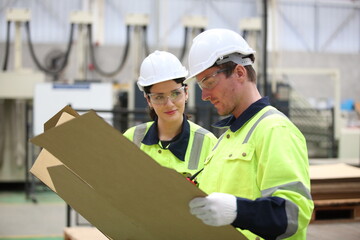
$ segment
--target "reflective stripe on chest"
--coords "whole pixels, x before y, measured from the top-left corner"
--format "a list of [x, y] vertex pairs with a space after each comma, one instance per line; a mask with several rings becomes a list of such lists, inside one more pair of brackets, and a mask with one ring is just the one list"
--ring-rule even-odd
[[[196, 170], [198, 167], [201, 155], [202, 147], [205, 135], [209, 132], [209, 131], [203, 128], [198, 128], [195, 132], [192, 146], [187, 146], [192, 148], [191, 149], [188, 165], [188, 169], [192, 170]], [[133, 141], [138, 147], [140, 147], [142, 143], [141, 143], [144, 138], [146, 134], [147, 127], [147, 123], [145, 123], [139, 125], [135, 127]]]

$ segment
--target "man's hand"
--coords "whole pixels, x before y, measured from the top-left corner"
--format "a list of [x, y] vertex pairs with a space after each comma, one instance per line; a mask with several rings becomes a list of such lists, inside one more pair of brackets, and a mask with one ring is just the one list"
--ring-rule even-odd
[[211, 193], [209, 196], [200, 198], [195, 198], [189, 202], [190, 213], [202, 220], [205, 224], [213, 226], [219, 226], [228, 225], [232, 223], [235, 219], [237, 214], [236, 210], [237, 208], [236, 201], [236, 197], [232, 195], [224, 193]]

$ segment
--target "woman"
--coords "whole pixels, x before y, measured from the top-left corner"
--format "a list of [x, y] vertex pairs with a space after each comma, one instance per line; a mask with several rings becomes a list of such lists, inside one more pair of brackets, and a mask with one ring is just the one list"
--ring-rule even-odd
[[185, 109], [185, 104], [188, 98], [187, 86], [183, 82], [188, 73], [181, 63], [173, 54], [163, 51], [156, 51], [144, 59], [141, 65], [140, 76], [137, 83], [140, 90], [144, 92], [144, 96], [150, 109], [150, 115], [153, 120], [128, 129], [123, 135], [136, 144], [162, 166], [174, 169], [188, 177], [203, 168], [203, 164], [206, 157], [218, 140], [211, 132], [188, 120], [184, 113]]

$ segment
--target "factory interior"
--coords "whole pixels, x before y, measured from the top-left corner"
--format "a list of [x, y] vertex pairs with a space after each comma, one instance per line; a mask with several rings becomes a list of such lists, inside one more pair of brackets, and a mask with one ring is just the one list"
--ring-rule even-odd
[[[147, 103], [137, 85], [141, 63], [145, 57], [156, 50], [168, 51], [176, 56], [184, 66], [188, 68], [188, 54], [193, 39], [206, 29], [226, 28], [241, 34], [256, 52], [257, 85], [262, 96], [268, 96], [272, 105], [284, 113], [300, 130], [306, 139], [310, 169], [311, 192], [315, 207], [307, 232], [307, 240], [360, 240], [360, 9], [360, 0], [135, 0], [131, 1], [115, 0], [64, 0], [60, 1], [30, 0], [0, 0], [0, 227], [0, 240], [20, 239], [25, 240], [77, 240], [108, 239], [97, 227], [95, 222], [79, 213], [86, 210], [73, 208], [60, 193], [56, 192], [36, 176], [30, 170], [44, 150], [30, 140], [48, 129], [54, 116], [66, 107], [80, 115], [93, 111], [121, 134], [130, 127], [149, 121]], [[220, 137], [223, 132], [211, 125], [221, 119], [214, 107], [201, 99], [201, 90], [194, 82], [190, 82], [186, 113], [191, 116], [191, 120]], [[120, 229], [121, 225], [112, 224]]]

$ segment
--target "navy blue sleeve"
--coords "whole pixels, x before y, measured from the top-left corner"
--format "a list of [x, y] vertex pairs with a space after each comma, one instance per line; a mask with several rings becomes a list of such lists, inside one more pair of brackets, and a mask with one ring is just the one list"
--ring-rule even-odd
[[277, 197], [273, 197], [259, 198], [255, 200], [251, 200], [237, 197], [237, 216], [232, 225], [233, 226], [239, 228], [248, 230], [261, 237], [268, 240], [276, 239], [276, 237], [282, 234], [286, 231], [287, 225], [287, 219], [285, 207], [285, 200], [281, 198]]

